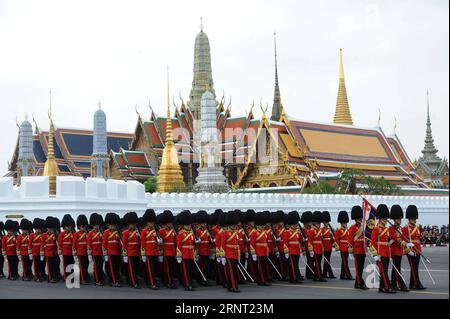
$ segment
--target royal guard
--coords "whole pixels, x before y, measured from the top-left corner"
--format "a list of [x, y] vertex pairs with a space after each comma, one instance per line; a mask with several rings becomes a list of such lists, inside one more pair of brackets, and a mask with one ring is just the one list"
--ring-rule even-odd
[[395, 293], [395, 290], [391, 289], [388, 271], [391, 254], [390, 244], [391, 240], [395, 240], [389, 235], [389, 230], [386, 226], [389, 216], [389, 211], [388, 207], [384, 204], [380, 204], [377, 208], [376, 212], [376, 216], [378, 220], [378, 224], [373, 228], [371, 235], [371, 252], [378, 266], [380, 275], [380, 281], [379, 292], [388, 293]]
[[[239, 236], [239, 246], [240, 256], [238, 261], [239, 267], [240, 268], [241, 268], [245, 267], [246, 261], [248, 257], [248, 246], [249, 238], [244, 228], [243, 229], [243, 224], [245, 221], [245, 213], [240, 210], [236, 210], [235, 213], [238, 217], [238, 223], [234, 227], [237, 232]], [[245, 277], [240, 273], [242, 272], [238, 272], [239, 282], [239, 284], [246, 284], [246, 282]], [[243, 271], [242, 268], [241, 271]]]
[[402, 232], [405, 238], [409, 240], [407, 246], [411, 251], [407, 256], [410, 267], [410, 279], [409, 288], [415, 290], [424, 290], [426, 289], [422, 284], [419, 277], [419, 267], [422, 249], [421, 237], [421, 233], [419, 228], [416, 223], [419, 216], [417, 207], [414, 205], [409, 205], [406, 210], [406, 218], [409, 224], [402, 228]]
[[215, 265], [216, 271], [216, 283], [223, 286], [225, 289], [227, 286], [227, 281], [225, 269], [222, 263], [222, 258], [224, 258], [224, 252], [222, 249], [222, 245], [221, 241], [222, 237], [221, 235], [223, 231], [222, 226], [224, 226], [226, 222], [226, 218], [225, 213], [219, 209], [214, 212], [214, 216], [217, 224], [213, 226], [212, 230], [215, 240], [215, 249], [216, 267]]
[[141, 240], [139, 231], [137, 227], [139, 220], [137, 214], [134, 212], [130, 212], [125, 215], [125, 220], [124, 220], [128, 227], [122, 234], [122, 242], [123, 246], [122, 251], [122, 255], [124, 263], [128, 266], [128, 271], [129, 285], [134, 288], [139, 289], [140, 287], [137, 276], [141, 271], [140, 267], [141, 265]]
[[349, 229], [349, 253], [352, 253], [354, 257], [356, 278], [355, 279], [355, 289], [368, 289], [364, 281], [363, 276], [365, 260], [366, 256], [365, 233], [365, 229], [362, 228], [363, 212], [361, 206], [354, 206], [351, 211], [351, 217], [354, 223]]
[[[198, 262], [200, 268], [203, 274], [207, 277], [211, 274], [210, 265], [211, 255], [214, 257], [211, 253], [212, 238], [207, 227], [208, 215], [206, 211], [200, 211], [196, 213], [196, 217], [195, 219], [196, 223], [194, 227], [195, 229], [195, 236], [198, 241], [196, 245], [197, 247], [199, 259]], [[199, 281], [202, 282], [202, 280]]]
[[305, 271], [305, 275], [307, 279], [313, 279], [315, 276], [315, 272], [312, 270], [315, 269], [315, 260], [312, 253], [311, 252], [313, 249], [312, 243], [309, 242], [308, 237], [308, 233], [311, 228], [312, 218], [313, 220], [313, 215], [311, 211], [305, 211], [302, 215], [300, 220], [302, 224], [303, 222], [304, 228], [303, 226], [304, 232], [304, 237], [303, 250], [306, 257], [306, 263], [307, 263]]
[[65, 214], [62, 219], [61, 224], [63, 231], [58, 234], [58, 255], [62, 256], [64, 279], [71, 273], [67, 271], [67, 266], [74, 264], [73, 243], [73, 235], [75, 226], [75, 222], [69, 214]]
[[143, 219], [145, 223], [145, 227], [141, 231], [141, 244], [142, 260], [145, 266], [144, 268], [145, 278], [148, 286], [153, 290], [158, 290], [159, 288], [156, 278], [157, 269], [159, 265], [158, 259], [161, 254], [160, 245], [162, 244], [162, 240], [159, 235], [155, 227], [156, 215], [154, 209], [147, 209], [144, 214]]
[[8, 266], [8, 280], [16, 280], [19, 278], [18, 267], [19, 261], [16, 248], [17, 246], [17, 237], [15, 233], [19, 230], [19, 225], [15, 222], [11, 220], [7, 220], [5, 224], [6, 235], [2, 239], [2, 255], [6, 258]]
[[32, 224], [30, 220], [23, 218], [20, 223], [20, 228], [22, 232], [17, 238], [16, 249], [17, 247], [17, 253], [20, 258], [22, 266], [22, 280], [27, 281], [32, 281], [32, 256], [30, 259], [29, 249], [30, 237], [30, 233], [32, 230]]
[[104, 262], [102, 244], [102, 239], [103, 235], [100, 228], [104, 225], [102, 216], [96, 213], [90, 215], [89, 223], [92, 228], [87, 235], [87, 242], [88, 254], [89, 262], [93, 263], [93, 268], [95, 283], [98, 286], [103, 286], [104, 284], [105, 276], [103, 268], [104, 268]]
[[284, 255], [285, 251], [284, 232], [286, 231], [285, 224], [285, 220], [287, 219], [287, 215], [282, 211], [277, 211], [275, 214], [273, 229], [276, 240], [277, 257], [276, 262], [282, 276], [281, 280], [286, 280], [289, 272], [288, 267], [289, 267], [288, 263], [288, 259], [286, 259]]
[[393, 267], [392, 266], [391, 281], [391, 287], [395, 290], [400, 290], [405, 292], [409, 291], [403, 278], [401, 274], [401, 264], [403, 255], [409, 253], [413, 254], [407, 246], [406, 240], [403, 240], [403, 235], [401, 229], [401, 224], [404, 214], [401, 206], [397, 205], [392, 205], [389, 218], [393, 220], [394, 224], [389, 227], [389, 234], [392, 238], [390, 242], [391, 255]]
[[349, 217], [347, 211], [339, 211], [337, 222], [340, 223], [340, 228], [335, 231], [334, 238], [336, 245], [337, 243], [337, 248], [340, 252], [341, 260], [341, 267], [340, 280], [353, 280], [350, 270], [348, 262], [349, 256], [349, 231], [347, 225], [349, 221]]
[[45, 261], [47, 272], [47, 278], [48, 282], [53, 283], [57, 283], [60, 279], [60, 271], [58, 267], [58, 263], [57, 240], [57, 236], [56, 234], [58, 226], [58, 223], [55, 218], [48, 216], [45, 221], [46, 232], [41, 236], [41, 248], [40, 246], [41, 254], [41, 261]]
[[34, 280], [40, 282], [44, 281], [46, 276], [45, 271], [45, 263], [41, 260], [40, 255], [41, 237], [44, 231], [45, 225], [45, 221], [36, 217], [33, 221], [34, 232], [30, 234], [29, 246], [28, 250], [31, 258], [32, 258], [33, 269], [34, 275]]
[[0, 222], [0, 279], [5, 278], [5, 276], [3, 272], [4, 264], [5, 257], [3, 256], [2, 241], [4, 234], [4, 224], [1, 220]]
[[283, 249], [280, 251], [285, 255], [283, 256], [286, 261], [289, 274], [289, 279], [291, 283], [296, 284], [300, 283], [303, 279], [300, 273], [299, 266], [299, 259], [302, 252], [302, 235], [300, 231], [298, 222], [301, 221], [299, 217], [298, 212], [293, 211], [286, 215], [284, 219], [285, 223], [285, 228], [281, 235], [281, 241], [283, 244]]
[[176, 254], [176, 235], [175, 230], [173, 225], [174, 217], [171, 211], [166, 210], [161, 214], [158, 215], [156, 221], [158, 225], [159, 229], [159, 235], [162, 240], [162, 248], [163, 252], [162, 267], [163, 281], [166, 286], [171, 289], [176, 289], [177, 287], [174, 278], [176, 273], [176, 262], [175, 258]]
[[312, 245], [308, 247], [312, 258], [314, 258], [315, 272], [313, 280], [316, 281], [324, 282], [326, 281], [323, 277], [321, 266], [323, 255], [323, 245], [322, 230], [320, 226], [322, 221], [322, 213], [319, 211], [314, 211], [312, 218], [312, 223], [311, 227], [307, 232], [308, 242]]
[[210, 246], [209, 269], [209, 274], [208, 274], [212, 281], [214, 281], [218, 282], [217, 266], [216, 257], [215, 234], [215, 230], [217, 230], [217, 217], [214, 213], [207, 216], [207, 220], [206, 225], [210, 238]]
[[195, 237], [191, 227], [191, 213], [186, 210], [180, 213], [177, 217], [177, 221], [181, 228], [177, 235], [176, 240], [176, 259], [181, 268], [180, 273], [181, 273], [180, 278], [184, 286], [186, 291], [190, 291], [194, 290], [192, 283], [192, 274], [194, 273], [195, 241]]
[[[277, 272], [275, 268], [275, 264], [277, 263], [276, 259], [279, 254], [276, 247], [276, 238], [274, 233], [272, 229], [272, 223], [274, 220], [275, 214], [268, 211], [264, 211], [266, 223], [264, 226], [264, 228], [267, 234], [267, 242], [269, 254], [268, 257], [270, 261], [267, 264], [267, 270], [268, 276], [267, 280], [270, 282], [273, 282], [275, 277], [277, 277]], [[274, 266], [270, 267], [270, 262]]]
[[240, 249], [239, 240], [240, 238], [238, 230], [239, 216], [238, 212], [234, 211], [227, 214], [225, 224], [223, 230], [221, 234], [221, 238], [222, 250], [224, 251], [223, 262], [226, 273], [228, 291], [232, 292], [239, 293], [240, 291], [238, 287], [239, 277], [238, 263], [240, 258]]
[[120, 273], [121, 259], [122, 250], [121, 237], [118, 227], [120, 223], [120, 218], [117, 214], [113, 213], [108, 213], [105, 217], [105, 223], [107, 227], [103, 234], [102, 239], [102, 245], [103, 255], [106, 265], [105, 267], [110, 280], [111, 285], [115, 287], [120, 287], [121, 283], [121, 277]]
[[[245, 257], [247, 262], [247, 270], [252, 279], [257, 278], [257, 263], [253, 259], [250, 253], [250, 239], [255, 229], [254, 219], [256, 214], [254, 210], [247, 210], [244, 215], [242, 228], [245, 234], [247, 242], [246, 247]], [[245, 260], [244, 263], [240, 262], [245, 266]]]
[[80, 276], [81, 284], [86, 285], [90, 283], [90, 277], [88, 272], [89, 262], [87, 241], [88, 227], [88, 221], [85, 215], [82, 214], [77, 217], [77, 226], [79, 231], [75, 232], [73, 236], [72, 242], [73, 254], [77, 257]]
[[322, 233], [324, 254], [323, 256], [324, 260], [323, 269], [323, 278], [335, 279], [336, 278], [332, 271], [331, 262], [331, 257], [333, 249], [337, 248], [334, 238], [334, 234], [332, 229], [330, 225], [331, 219], [330, 213], [327, 211], [322, 211], [323, 222]]
[[268, 264], [269, 252], [268, 243], [267, 232], [265, 228], [267, 222], [265, 213], [260, 212], [255, 215], [255, 221], [256, 229], [252, 233], [250, 240], [250, 252], [253, 260], [257, 265], [257, 281], [258, 285], [270, 286], [269, 280], [269, 274], [268, 272], [269, 268]]

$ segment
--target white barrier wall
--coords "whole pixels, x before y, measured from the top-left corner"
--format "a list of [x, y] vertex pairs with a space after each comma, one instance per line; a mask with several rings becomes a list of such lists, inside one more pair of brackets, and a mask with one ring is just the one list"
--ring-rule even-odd
[[[30, 219], [37, 217], [44, 218], [49, 215], [61, 218], [64, 214], [69, 213], [76, 217], [79, 213], [88, 214], [95, 212], [103, 215], [109, 212], [116, 212], [120, 214], [130, 211], [134, 211], [141, 215], [148, 208], [152, 208], [159, 212], [168, 209], [176, 213], [187, 208], [194, 212], [201, 209], [212, 212], [219, 207], [225, 211], [235, 209], [247, 209], [276, 211], [280, 209], [286, 211], [296, 210], [300, 212], [308, 210], [330, 210], [334, 226], [339, 210], [345, 210], [350, 211], [354, 205], [361, 205], [362, 201], [361, 197], [349, 195], [268, 194], [264, 193], [235, 193], [221, 194], [199, 193], [162, 193], [146, 194], [143, 185], [135, 181], [102, 180], [98, 178], [86, 178], [67, 176], [57, 178], [57, 195], [49, 198], [48, 191], [48, 177], [24, 177], [20, 187], [14, 187], [12, 177], [0, 178], [0, 220], [5, 220], [8, 215], [23, 215]], [[366, 198], [375, 206], [381, 203], [389, 205], [398, 204], [405, 210], [408, 205], [414, 204], [418, 207], [420, 214], [420, 223], [426, 225], [441, 225], [449, 223], [449, 196], [367, 196]]]

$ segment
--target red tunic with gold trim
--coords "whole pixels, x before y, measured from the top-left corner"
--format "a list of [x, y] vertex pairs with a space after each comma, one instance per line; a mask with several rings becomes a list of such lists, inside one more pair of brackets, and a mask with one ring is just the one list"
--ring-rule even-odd
[[87, 255], [87, 232], [81, 231], [79, 231], [74, 233], [72, 241], [72, 246], [74, 251], [77, 256], [83, 256]]
[[162, 248], [163, 246], [163, 255], [165, 256], [172, 257], [176, 256], [176, 237], [175, 232], [173, 228], [160, 228], [159, 230], [159, 234], [161, 238], [163, 241]]
[[265, 230], [267, 234], [267, 242], [269, 254], [274, 254], [276, 250], [276, 242], [275, 237], [273, 233], [271, 228], [269, 227], [265, 229]]
[[422, 252], [421, 236], [421, 232], [418, 226], [412, 224], [408, 224], [408, 225], [402, 228], [402, 232], [405, 237], [409, 240], [409, 242], [413, 243], [415, 247], [411, 250], [417, 254], [417, 251]]
[[197, 246], [198, 250], [200, 256], [208, 256], [210, 255], [211, 241], [212, 243], [209, 233], [207, 229], [202, 227], [199, 227], [196, 231], [196, 236], [200, 241]]
[[313, 226], [307, 231], [308, 243], [312, 245], [314, 254], [323, 254], [323, 248], [322, 233], [322, 229]]
[[29, 254], [29, 249], [28, 251], [29, 246], [29, 242], [30, 238], [29, 239], [29, 234], [20, 234], [17, 238], [16, 248], [18, 252], [21, 256], [28, 256]]
[[222, 239], [222, 246], [225, 252], [225, 257], [228, 259], [233, 259], [238, 260], [240, 257], [240, 244], [239, 246], [240, 237], [238, 232], [233, 230], [229, 229], [221, 233]]
[[371, 244], [374, 249], [375, 249], [379, 256], [384, 257], [390, 258], [391, 255], [390, 246], [389, 242], [392, 238], [389, 233], [389, 229], [385, 226], [380, 224], [379, 225], [375, 227], [372, 231], [371, 238]]
[[141, 256], [141, 237], [139, 232], [137, 229], [133, 230], [127, 229], [122, 233], [122, 237], [123, 249], [126, 256], [131, 257]]
[[160, 254], [157, 235], [156, 230], [152, 228], [146, 227], [141, 231], [141, 246], [143, 251], [146, 256], [159, 256]]
[[256, 254], [259, 257], [264, 257], [269, 255], [268, 240], [267, 235], [267, 231], [258, 229], [255, 229], [252, 233], [250, 239], [250, 250], [252, 254]]
[[39, 234], [34, 233], [30, 234], [29, 247], [29, 253], [30, 253], [35, 257], [40, 256], [41, 237], [43, 235]]
[[103, 254], [108, 256], [121, 255], [122, 253], [122, 246], [120, 240], [120, 236], [117, 230], [112, 230], [108, 229], [103, 233], [102, 244]]
[[391, 246], [390, 244], [391, 251], [391, 255], [394, 256], [403, 256], [404, 254], [404, 247], [406, 244], [401, 237], [397, 231], [401, 232], [401, 228], [402, 227], [393, 225], [389, 227], [389, 234], [391, 238]]
[[336, 242], [338, 246], [340, 251], [346, 253], [349, 251], [349, 232], [348, 228], [340, 227], [342, 228], [337, 229], [335, 233], [335, 242]]
[[301, 253], [301, 247], [303, 240], [300, 230], [288, 228], [282, 234], [282, 240], [284, 244], [284, 248], [279, 252], [285, 253], [289, 253], [291, 255], [300, 255]]
[[58, 249], [59, 249], [58, 253], [64, 255], [73, 255], [73, 233], [71, 232], [60, 232], [58, 236]]
[[330, 228], [328, 227], [322, 227], [321, 232], [322, 230], [323, 249], [323, 250], [328, 252], [333, 250], [334, 238]]
[[57, 240], [54, 234], [46, 232], [41, 237], [41, 255], [42, 255], [46, 257], [53, 257], [57, 256]]
[[348, 233], [349, 239], [349, 243], [353, 248], [353, 253], [356, 254], [365, 254], [364, 240], [365, 234], [363, 229], [359, 226], [355, 224], [353, 224], [349, 229], [349, 235]]
[[277, 242], [276, 243], [277, 250], [281, 253], [283, 253], [285, 250], [285, 237], [284, 233], [286, 232], [286, 228], [282, 226], [281, 226], [274, 228], [277, 238], [278, 236], [279, 241]]
[[17, 240], [16, 236], [6, 234], [2, 239], [2, 253], [7, 256], [16, 256], [17, 254], [16, 246], [17, 244]]
[[102, 238], [103, 234], [100, 231], [92, 230], [88, 233], [87, 237], [87, 241], [88, 249], [91, 253], [92, 256], [101, 256], [103, 255], [102, 244]]
[[194, 259], [195, 249], [195, 240], [193, 232], [190, 230], [181, 229], [183, 230], [180, 230], [176, 238], [177, 250], [177, 257], [181, 257], [183, 259]]

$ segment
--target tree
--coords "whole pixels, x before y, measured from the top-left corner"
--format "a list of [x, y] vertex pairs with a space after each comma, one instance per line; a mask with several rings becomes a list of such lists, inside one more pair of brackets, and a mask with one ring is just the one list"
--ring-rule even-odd
[[401, 194], [401, 189], [399, 186], [395, 185], [384, 179], [384, 177], [379, 178], [375, 178], [370, 176], [366, 176], [364, 180], [364, 182], [365, 186], [361, 188], [363, 189], [366, 194], [371, 195], [396, 195]]
[[339, 193], [351, 194], [356, 195], [358, 192], [357, 184], [364, 180], [365, 176], [361, 170], [357, 169], [345, 169], [341, 174], [337, 182], [336, 187]]
[[303, 192], [305, 194], [336, 194], [338, 193], [336, 189], [326, 181], [317, 181], [319, 182], [310, 185], [305, 188]]
[[153, 177], [151, 177], [144, 183], [145, 189], [145, 191], [149, 193], [153, 193], [156, 192], [157, 188], [157, 179], [154, 175]]

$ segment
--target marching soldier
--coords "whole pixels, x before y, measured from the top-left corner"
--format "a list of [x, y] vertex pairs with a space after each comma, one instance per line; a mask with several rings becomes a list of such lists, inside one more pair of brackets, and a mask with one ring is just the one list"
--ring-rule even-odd
[[162, 264], [163, 269], [162, 273], [163, 281], [166, 286], [171, 289], [176, 289], [177, 287], [174, 280], [174, 275], [176, 271], [176, 262], [175, 258], [176, 254], [176, 235], [175, 230], [173, 225], [174, 217], [171, 211], [166, 210], [161, 214], [157, 216], [157, 224], [159, 224], [159, 235], [162, 240], [163, 259]]
[[[257, 264], [253, 259], [251, 255], [250, 249], [250, 245], [251, 245], [250, 241], [252, 234], [255, 230], [254, 220], [255, 218], [255, 214], [256, 214], [254, 210], [247, 210], [245, 214], [244, 215], [244, 224], [242, 225], [242, 229], [245, 234], [247, 240], [246, 247], [246, 251], [245, 255], [247, 263], [247, 269], [252, 278], [257, 278]], [[245, 260], [243, 264], [241, 265], [245, 265]]]
[[115, 287], [120, 287], [121, 283], [121, 277], [120, 272], [121, 260], [122, 246], [118, 226], [120, 223], [120, 218], [117, 214], [113, 213], [108, 213], [105, 217], [105, 223], [107, 226], [107, 228], [103, 234], [102, 241], [102, 248], [108, 276], [109, 276], [111, 285]]
[[347, 227], [347, 223], [349, 222], [349, 217], [347, 211], [339, 211], [337, 222], [341, 224], [340, 228], [336, 230], [335, 235], [335, 242], [337, 245], [340, 252], [341, 260], [341, 269], [340, 280], [353, 280], [350, 270], [348, 262], [349, 252], [349, 231]]
[[252, 233], [250, 240], [250, 251], [253, 261], [256, 262], [258, 271], [257, 280], [258, 285], [268, 286], [272, 285], [269, 283], [268, 262], [269, 253], [268, 244], [267, 231], [265, 230], [266, 220], [266, 216], [264, 212], [260, 212], [255, 215], [255, 221], [256, 229]]
[[176, 240], [176, 259], [181, 269], [180, 274], [181, 272], [180, 279], [184, 286], [186, 291], [193, 291], [194, 289], [192, 285], [192, 275], [194, 271], [195, 243], [195, 239], [194, 234], [190, 225], [191, 223], [191, 213], [185, 210], [180, 213], [177, 217], [178, 224], [182, 227], [181, 228], [177, 235]]
[[362, 226], [363, 212], [361, 206], [354, 206], [351, 211], [351, 217], [355, 222], [349, 229], [349, 253], [352, 253], [354, 257], [356, 277], [355, 282], [355, 288], [364, 290], [368, 289], [364, 281], [363, 276], [364, 267], [366, 255], [365, 246], [365, 231]]
[[[286, 257], [281, 255], [285, 253], [284, 233], [286, 230], [285, 225], [285, 221], [288, 215], [287, 215], [282, 211], [277, 211], [276, 214], [274, 227], [273, 228], [276, 239], [277, 259], [278, 265], [282, 276], [281, 280], [286, 280], [288, 273], [288, 259], [284, 258]], [[297, 215], [298, 217], [298, 212]]]
[[41, 237], [44, 231], [43, 230], [45, 226], [45, 221], [36, 217], [33, 221], [34, 232], [30, 234], [29, 247], [29, 253], [33, 260], [32, 260], [34, 272], [34, 280], [40, 282], [44, 281], [46, 276], [45, 271], [45, 263], [41, 259], [40, 251], [41, 241]]
[[224, 251], [224, 255], [222, 261], [226, 272], [227, 284], [228, 291], [232, 292], [239, 293], [238, 282], [239, 275], [238, 274], [238, 260], [240, 259], [240, 255], [239, 234], [237, 230], [237, 226], [239, 221], [239, 216], [237, 212], [231, 212], [227, 214], [226, 220], [221, 237], [222, 250]]
[[73, 236], [72, 242], [73, 254], [77, 257], [80, 274], [81, 284], [88, 285], [90, 281], [90, 277], [88, 271], [89, 263], [87, 243], [87, 233], [88, 221], [86, 216], [82, 214], [78, 216], [77, 221], [77, 226], [79, 231], [75, 232]]
[[389, 244], [392, 239], [389, 233], [389, 230], [386, 226], [387, 220], [389, 217], [389, 210], [387, 206], [381, 203], [377, 208], [376, 216], [378, 220], [378, 224], [374, 228], [371, 235], [371, 251], [374, 258], [378, 265], [379, 270], [380, 274], [380, 283], [379, 292], [386, 293], [395, 293], [396, 291], [391, 289], [390, 282], [388, 274], [388, 270], [391, 253]]
[[402, 257], [406, 252], [406, 254], [411, 253], [408, 247], [406, 247], [407, 243], [402, 239], [403, 235], [401, 231], [401, 222], [404, 216], [401, 206], [397, 205], [392, 205], [389, 218], [393, 220], [394, 224], [389, 227], [389, 235], [392, 237], [390, 246], [392, 262], [394, 266], [393, 268], [392, 266], [391, 281], [392, 279], [391, 286], [394, 290], [400, 290], [405, 292], [409, 291], [401, 275], [401, 267]]
[[419, 227], [416, 224], [418, 217], [418, 208], [414, 205], [409, 205], [406, 210], [406, 219], [408, 219], [408, 225], [402, 228], [402, 232], [405, 237], [409, 240], [407, 247], [412, 250], [412, 254], [408, 254], [407, 256], [410, 266], [411, 271], [409, 288], [415, 290], [424, 290], [426, 289], [422, 284], [419, 277], [419, 265], [421, 256], [420, 255], [422, 251], [421, 240], [421, 235]]
[[59, 233], [57, 243], [58, 241], [58, 255], [62, 256], [64, 279], [66, 279], [69, 274], [67, 271], [67, 266], [74, 264], [73, 241], [73, 234], [75, 226], [75, 222], [69, 214], [65, 214], [62, 219], [61, 226], [63, 227], [63, 231]]
[[5, 224], [6, 235], [2, 239], [2, 253], [4, 257], [6, 257], [7, 262], [8, 266], [8, 280], [17, 280], [19, 276], [18, 271], [18, 266], [19, 262], [16, 249], [17, 242], [17, 238], [14, 232], [18, 231], [18, 224], [11, 220], [7, 220]]
[[199, 262], [199, 266], [201, 270], [205, 276], [209, 276], [211, 272], [210, 267], [210, 263], [211, 253], [212, 237], [207, 227], [208, 215], [206, 211], [199, 211], [196, 215], [195, 237], [198, 239], [197, 247], [198, 249]]
[[216, 281], [218, 285], [222, 285], [225, 289], [227, 284], [226, 273], [224, 267], [222, 263], [222, 257], [224, 257], [224, 253], [222, 250], [222, 246], [221, 241], [222, 237], [221, 235], [223, 231], [222, 227], [225, 225], [225, 214], [222, 210], [218, 209], [214, 213], [216, 225], [213, 226], [212, 231], [214, 235], [215, 241], [215, 246], [216, 268]]
[[333, 248], [337, 246], [334, 240], [334, 235], [330, 226], [331, 218], [330, 214], [327, 210], [322, 212], [323, 222], [322, 232], [323, 240], [323, 249], [324, 253], [323, 257], [325, 261], [323, 265], [323, 278], [335, 279], [336, 278], [333, 273], [331, 265], [331, 257]]
[[283, 250], [281, 250], [284, 255], [284, 259], [287, 260], [289, 275], [289, 279], [291, 283], [296, 284], [301, 283], [302, 279], [299, 268], [299, 261], [300, 255], [302, 251], [301, 247], [303, 242], [298, 223], [300, 220], [299, 216], [297, 212], [291, 211], [285, 218], [286, 229], [281, 233], [281, 235], [283, 246]]
[[95, 283], [98, 286], [103, 286], [104, 282], [105, 276], [103, 268], [104, 266], [104, 262], [102, 246], [102, 239], [103, 235], [100, 228], [103, 224], [103, 220], [102, 216], [96, 213], [92, 213], [90, 217], [89, 223], [93, 229], [87, 234], [87, 242], [88, 254], [89, 262], [93, 262], [93, 267]]
[[46, 232], [42, 235], [41, 240], [41, 261], [45, 260], [47, 271], [47, 278], [48, 282], [53, 283], [57, 283], [60, 279], [60, 273], [57, 260], [58, 259], [57, 248], [57, 238], [55, 234], [58, 223], [55, 218], [48, 216], [45, 221]]
[[321, 265], [323, 254], [322, 228], [321, 230], [320, 226], [322, 219], [322, 215], [320, 211], [314, 211], [313, 215], [311, 228], [307, 231], [308, 241], [311, 245], [309, 248], [311, 256], [314, 260], [315, 268], [315, 275], [313, 279], [315, 281], [325, 282], [326, 281], [323, 277]]
[[314, 262], [314, 258], [312, 253], [310, 252], [313, 250], [312, 243], [310, 243], [308, 239], [308, 235], [307, 235], [311, 227], [311, 223], [313, 218], [313, 214], [309, 211], [306, 211], [302, 214], [300, 222], [303, 223], [304, 227], [305, 236], [304, 247], [304, 252], [306, 257], [307, 267], [306, 265], [305, 275], [307, 279], [312, 279], [315, 277], [315, 273], [311, 270], [315, 269]]
[[[272, 222], [274, 217], [276, 217], [275, 214], [272, 214], [268, 211], [264, 211], [266, 223], [264, 226], [264, 230], [266, 231], [267, 235], [268, 259], [269, 258], [273, 265], [275, 265], [277, 256], [276, 253], [277, 252], [276, 247], [276, 239], [273, 231], [272, 230], [272, 226], [271, 222]], [[277, 274], [274, 268], [269, 266], [269, 261], [267, 264], [267, 272], [268, 276], [267, 280], [272, 283], [274, 278]]]
[[21, 260], [22, 268], [22, 280], [27, 281], [31, 281], [32, 277], [32, 258], [30, 258], [29, 249], [30, 236], [30, 232], [32, 229], [32, 224], [29, 220], [24, 218], [20, 223], [20, 228], [22, 232], [17, 238], [16, 249], [17, 247], [17, 253]]
[[139, 222], [137, 214], [134, 212], [130, 212], [125, 215], [125, 223], [129, 226], [122, 234], [122, 242], [123, 246], [122, 251], [122, 255], [124, 263], [128, 265], [128, 274], [129, 282], [130, 286], [134, 288], [139, 289], [140, 287], [137, 276], [138, 273], [140, 273], [141, 259], [141, 241], [140, 234], [137, 228], [138, 222]]
[[0, 222], [0, 279], [4, 278], [5, 276], [3, 271], [4, 265], [4, 257], [2, 251], [3, 251], [2, 247], [2, 241], [4, 234], [4, 224], [1, 220]]
[[154, 209], [147, 209], [144, 214], [143, 218], [146, 224], [141, 233], [141, 239], [142, 259], [145, 265], [145, 278], [148, 286], [153, 290], [158, 290], [159, 288], [156, 279], [156, 270], [159, 264], [158, 260], [160, 253], [159, 245], [162, 244], [162, 240], [159, 236], [155, 227], [156, 215]]

